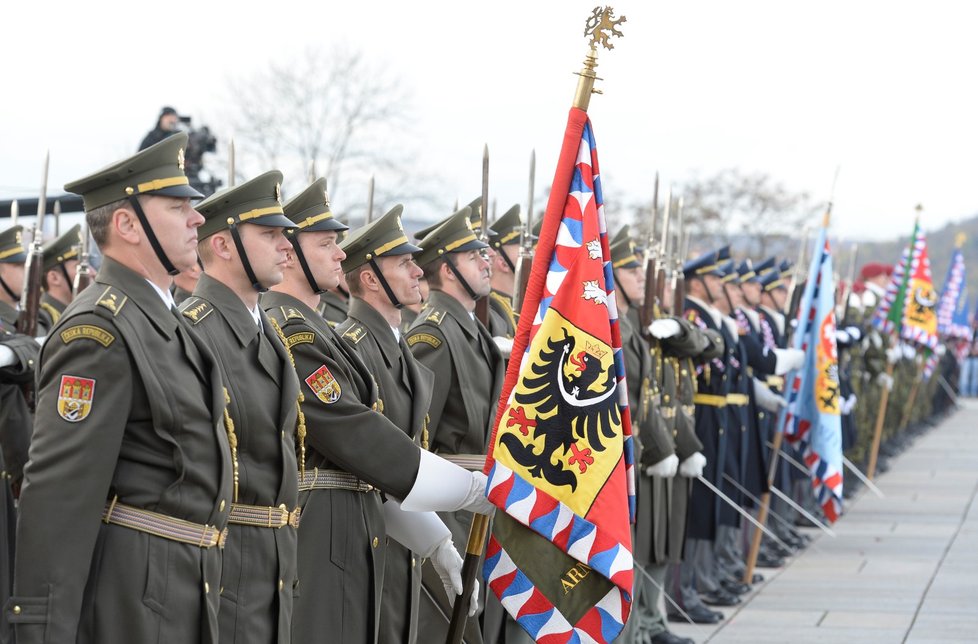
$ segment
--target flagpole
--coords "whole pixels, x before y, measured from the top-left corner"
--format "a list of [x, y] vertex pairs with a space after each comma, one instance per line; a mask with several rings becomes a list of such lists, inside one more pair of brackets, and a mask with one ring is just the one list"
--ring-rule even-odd
[[[474, 513], [464, 558], [462, 572], [463, 589], [461, 595], [456, 597], [446, 639], [446, 644], [461, 644], [467, 619], [467, 599], [472, 593], [478, 572], [479, 563], [485, 549], [489, 526], [489, 517]], [[591, 93], [601, 93], [593, 88], [595, 80], [600, 80], [595, 73], [597, 65], [597, 45], [599, 41], [607, 49], [614, 49], [609, 39], [613, 36], [621, 38], [622, 34], [616, 27], [616, 23], [610, 20], [613, 15], [613, 8], [605, 7], [603, 12], [599, 6], [593, 11], [586, 24], [585, 35], [590, 37], [589, 50], [586, 56], [582, 70], [576, 73], [579, 77], [572, 106], [586, 112], [589, 104]], [[483, 194], [482, 203], [483, 235], [487, 225], [486, 198], [487, 190], [488, 152], [487, 147], [484, 153], [483, 178]], [[524, 347], [517, 341], [513, 347], [514, 355], [520, 355]], [[532, 213], [528, 213], [528, 225], [530, 225]], [[526, 328], [525, 321], [521, 321], [520, 328]], [[622, 16], [617, 22], [624, 22], [626, 17]]]
[[890, 390], [892, 386], [892, 379], [894, 368], [894, 363], [887, 361], [886, 377], [879, 404], [866, 474], [867, 479], [871, 481], [874, 479], [882, 433], [882, 429], [884, 424]]

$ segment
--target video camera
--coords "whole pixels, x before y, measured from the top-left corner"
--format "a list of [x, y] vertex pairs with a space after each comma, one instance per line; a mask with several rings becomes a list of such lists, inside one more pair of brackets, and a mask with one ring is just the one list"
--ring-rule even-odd
[[203, 166], [203, 155], [208, 152], [212, 153], [216, 151], [217, 138], [206, 125], [195, 128], [192, 124], [192, 118], [188, 116], [179, 116], [180, 129], [187, 133], [189, 139], [185, 155], [185, 172], [191, 185], [206, 196], [213, 194], [222, 185], [222, 181], [211, 175]]

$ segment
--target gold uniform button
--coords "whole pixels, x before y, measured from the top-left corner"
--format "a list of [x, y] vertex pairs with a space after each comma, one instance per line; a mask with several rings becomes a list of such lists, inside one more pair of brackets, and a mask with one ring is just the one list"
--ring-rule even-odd
[[284, 580], [280, 579], [279, 578], [278, 584], [278, 588], [280, 591], [283, 590], [284, 586]]
[[376, 537], [374, 537], [372, 541], [372, 546], [373, 548], [377, 548], [379, 544], [379, 539]]
[[719, 431], [719, 435], [723, 435], [724, 431], [723, 428], [720, 428]]
[[225, 500], [221, 500], [219, 507], [219, 511], [222, 512], [224, 511], [226, 504]]
[[758, 412], [758, 417], [761, 419], [765, 418], [764, 417], [764, 412]]
[[204, 584], [204, 590], [205, 594], [208, 594], [209, 592], [209, 583], [205, 581]]
[[15, 605], [12, 609], [13, 615], [17, 615], [21, 614], [22, 610], [20, 606], [19, 605]]
[[416, 566], [416, 558], [414, 557], [413, 556], [411, 560], [412, 568], [415, 568]]

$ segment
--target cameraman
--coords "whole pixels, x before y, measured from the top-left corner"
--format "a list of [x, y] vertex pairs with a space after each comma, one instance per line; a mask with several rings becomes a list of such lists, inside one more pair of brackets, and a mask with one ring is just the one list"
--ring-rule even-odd
[[155, 128], [146, 135], [139, 146], [139, 151], [143, 150], [177, 132], [177, 127], [179, 120], [179, 116], [174, 108], [167, 106], [162, 108], [161, 112], [158, 118]]

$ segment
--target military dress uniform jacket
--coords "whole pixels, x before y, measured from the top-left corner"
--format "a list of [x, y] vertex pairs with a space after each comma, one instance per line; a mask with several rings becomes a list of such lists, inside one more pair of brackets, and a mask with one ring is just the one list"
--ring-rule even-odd
[[512, 339], [515, 335], [516, 329], [518, 325], [518, 313], [513, 310], [512, 303], [512, 297], [494, 289], [490, 293], [489, 297], [490, 319], [490, 334], [495, 337], [503, 337]]
[[[395, 337], [392, 328], [381, 314], [360, 298], [351, 297], [348, 319], [336, 327], [337, 333], [354, 348], [367, 365], [377, 384], [382, 414], [423, 448], [427, 448], [427, 414], [432, 391], [433, 374], [413, 357], [403, 337]], [[380, 643], [405, 644], [417, 641], [417, 626], [421, 578], [420, 562], [411, 551], [397, 543], [389, 543], [385, 567], [383, 601], [379, 638]]]
[[263, 315], [260, 328], [238, 295], [223, 284], [205, 273], [181, 309], [194, 334], [211, 348], [219, 363], [227, 394], [227, 407], [236, 441], [235, 460], [237, 476], [221, 585], [220, 637], [222, 643], [290, 642], [293, 588], [296, 577], [296, 527], [293, 513], [285, 525], [275, 522], [275, 527], [243, 525], [235, 518], [242, 511], [268, 516], [268, 508], [294, 510], [298, 504], [298, 484], [295, 442], [298, 384], [288, 353], [274, 328]]
[[[503, 360], [486, 328], [469, 313], [458, 300], [440, 291], [432, 290], [428, 302], [407, 334], [407, 342], [416, 358], [434, 373], [434, 386], [429, 414], [429, 449], [451, 460], [457, 454], [471, 457], [458, 461], [463, 465], [467, 459], [480, 468], [484, 458], [471, 458], [486, 454], [487, 443], [494, 421], [504, 373]], [[447, 603], [442, 603], [440, 611], [425, 599], [422, 603], [420, 637], [426, 641], [443, 641], [448, 621], [443, 614], [451, 615]], [[460, 512], [439, 514], [452, 532], [453, 540], [457, 548], [464, 548], [471, 523], [471, 512]], [[429, 566], [424, 567], [424, 584], [432, 596], [442, 599], [445, 594], [440, 582]], [[470, 644], [481, 642], [477, 619], [469, 619], [464, 641]]]
[[302, 506], [298, 550], [299, 583], [296, 589], [293, 622], [294, 642], [376, 642], [381, 606], [386, 539], [380, 490], [402, 500], [416, 481], [421, 452], [408, 436], [379, 412], [378, 390], [365, 363], [314, 310], [290, 295], [271, 291], [262, 296], [262, 308], [280, 325], [294, 359], [304, 400], [301, 404], [305, 420], [305, 475], [307, 480], [320, 474], [337, 471], [352, 484], [311, 489], [304, 483], [299, 497]]
[[[33, 418], [23, 392], [22, 385], [33, 381], [36, 356], [22, 355], [20, 351], [14, 351], [19, 363], [0, 370], [0, 450], [4, 461], [3, 470], [5, 482], [19, 489], [23, 475], [23, 470], [27, 460], [33, 422]], [[16, 335], [16, 326], [19, 313], [15, 308], [0, 301], [0, 334], [5, 338], [10, 338]]]
[[332, 328], [343, 322], [348, 317], [348, 300], [344, 300], [341, 296], [333, 292], [328, 291], [322, 294], [320, 300], [320, 305], [318, 309], [319, 314], [324, 318]]
[[232, 491], [232, 464], [223, 419], [225, 405], [220, 373], [210, 349], [196, 341], [177, 315], [143, 277], [106, 256], [93, 284], [68, 307], [41, 351], [35, 428], [21, 499], [14, 595], [6, 606], [5, 618], [14, 625], [18, 644], [49, 642], [216, 642], [222, 558], [220, 547], [202, 547], [111, 523], [113, 513], [128, 505], [208, 527], [212, 537], [226, 526]]
[[51, 329], [58, 321], [68, 305], [44, 292], [41, 296], [38, 313], [38, 327], [47, 330]]
[[[707, 461], [703, 473], [704, 477], [718, 487], [722, 479], [724, 458], [726, 453], [728, 420], [726, 405], [726, 397], [730, 390], [727, 374], [726, 354], [729, 349], [724, 337], [722, 341], [723, 353], [697, 365], [697, 383], [695, 397], [695, 432], [703, 447], [701, 452]], [[687, 530], [687, 538], [714, 540], [720, 508], [716, 495], [699, 481], [693, 481]], [[688, 296], [684, 306], [686, 318], [703, 331], [711, 331], [723, 335], [720, 326], [724, 322], [715, 320], [704, 304]]]

